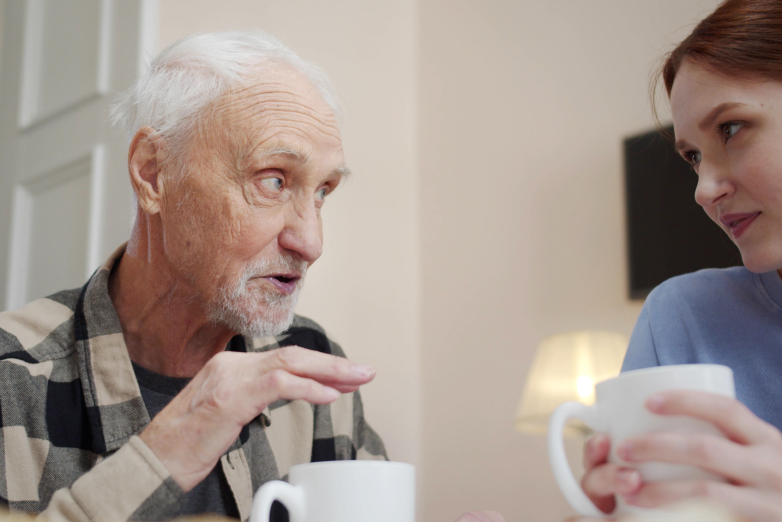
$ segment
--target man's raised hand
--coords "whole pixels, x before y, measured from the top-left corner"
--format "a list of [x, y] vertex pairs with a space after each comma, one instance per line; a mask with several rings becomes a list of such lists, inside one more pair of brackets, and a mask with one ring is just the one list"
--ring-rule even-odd
[[327, 404], [333, 402], [343, 393], [353, 392], [374, 378], [376, 372], [371, 367], [354, 363], [347, 359], [293, 346], [260, 353], [223, 352], [214, 356], [192, 380], [152, 421], [139, 436], [168, 469], [174, 479], [185, 492], [189, 491], [205, 478], [239, 435], [242, 428], [260, 414], [271, 403], [279, 399], [304, 400], [314, 404]]

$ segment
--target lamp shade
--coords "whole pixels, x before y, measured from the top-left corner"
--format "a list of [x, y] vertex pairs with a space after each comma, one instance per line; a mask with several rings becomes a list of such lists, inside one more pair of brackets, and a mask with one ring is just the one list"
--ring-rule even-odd
[[[558, 405], [568, 401], [577, 401], [587, 404], [594, 404], [594, 385], [598, 382], [618, 375], [628, 343], [627, 337], [618, 333], [602, 331], [580, 331], [551, 336], [543, 340], [539, 346], [527, 378], [516, 417], [515, 426], [518, 431], [536, 434], [546, 434], [548, 419]], [[585, 427], [573, 424], [567, 426], [565, 434], [571, 436], [587, 431]]]

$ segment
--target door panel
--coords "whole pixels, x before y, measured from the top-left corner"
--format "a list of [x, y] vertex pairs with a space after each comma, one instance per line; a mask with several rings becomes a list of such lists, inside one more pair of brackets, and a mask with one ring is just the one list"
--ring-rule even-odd
[[[22, 217], [29, 220], [30, 239], [28, 269], [26, 280], [25, 297], [30, 300], [46, 296], [60, 289], [80, 286], [87, 275], [82, 267], [87, 267], [89, 223], [91, 165], [90, 157], [70, 167], [58, 170], [22, 189], [19, 194], [29, 199], [27, 216]], [[57, 263], [51, 262], [52, 257]]]
[[108, 54], [110, 46], [110, 10], [111, 2], [98, 0], [28, 0], [27, 19], [25, 25], [25, 49], [22, 70], [22, 97], [20, 120], [22, 128], [47, 119], [80, 103], [105, 93], [107, 89]]
[[132, 217], [132, 198], [126, 167], [127, 143], [121, 131], [113, 128], [105, 121], [112, 95], [129, 87], [155, 48], [157, 0], [14, 0], [6, 3], [0, 94], [0, 304], [10, 309], [59, 290], [80, 285], [118, 245], [127, 239]]

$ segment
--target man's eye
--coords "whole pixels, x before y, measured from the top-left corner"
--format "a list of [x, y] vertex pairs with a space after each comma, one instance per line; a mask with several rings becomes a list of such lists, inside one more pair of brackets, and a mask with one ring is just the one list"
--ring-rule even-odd
[[742, 128], [742, 124], [735, 123], [722, 124], [722, 130], [723, 136], [726, 140], [726, 141], [732, 137]]
[[328, 189], [325, 187], [317, 191], [315, 195], [316, 195], [316, 199], [320, 200], [324, 200], [328, 193]]
[[283, 185], [283, 182], [281, 178], [274, 177], [270, 178], [266, 178], [261, 181], [263, 185], [272, 190], [278, 191], [282, 189]]

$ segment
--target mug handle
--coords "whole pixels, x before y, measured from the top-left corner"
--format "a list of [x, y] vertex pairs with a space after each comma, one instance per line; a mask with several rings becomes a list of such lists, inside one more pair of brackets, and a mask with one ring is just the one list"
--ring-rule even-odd
[[284, 505], [289, 513], [291, 522], [304, 522], [306, 511], [306, 500], [303, 489], [280, 480], [273, 480], [262, 485], [255, 494], [250, 518], [250, 522], [269, 522], [270, 512], [273, 502], [278, 501]]
[[588, 426], [597, 431], [602, 431], [595, 408], [578, 402], [567, 402], [558, 406], [550, 417], [548, 432], [548, 444], [550, 465], [559, 488], [572, 508], [582, 516], [597, 517], [605, 517], [609, 515], [598, 509], [582, 490], [571, 469], [565, 451], [563, 434], [566, 423], [569, 419], [574, 418], [581, 420]]

